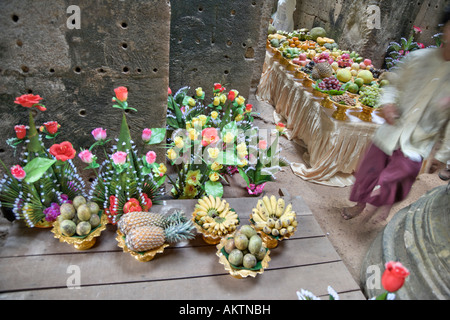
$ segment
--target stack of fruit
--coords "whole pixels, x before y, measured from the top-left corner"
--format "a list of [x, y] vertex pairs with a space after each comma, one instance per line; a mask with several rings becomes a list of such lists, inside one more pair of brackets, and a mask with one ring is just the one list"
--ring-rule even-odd
[[101, 221], [99, 214], [98, 214], [100, 210], [98, 205], [94, 202], [87, 202], [83, 196], [77, 196], [73, 199], [73, 203], [66, 202], [60, 206], [60, 214], [58, 218], [60, 232], [67, 237], [77, 236], [81, 237], [85, 237], [95, 228], [100, 225]]
[[204, 235], [205, 242], [209, 238], [216, 239], [210, 243], [218, 243], [221, 237], [231, 233], [235, 231], [239, 223], [239, 219], [237, 213], [232, 209], [227, 201], [220, 198], [209, 195], [199, 199], [197, 204], [195, 205], [195, 209], [193, 213], [193, 221], [198, 231]]
[[148, 212], [130, 212], [122, 216], [118, 223], [118, 237], [115, 239], [119, 242], [119, 246], [130, 251], [135, 258], [141, 261], [148, 261], [152, 259], [156, 253], [161, 252], [163, 248], [169, 244], [191, 239], [194, 237], [193, 230], [194, 228], [191, 221], [187, 219], [182, 211], [176, 211], [168, 216], [156, 213]]
[[380, 100], [381, 95], [381, 91], [379, 85], [375, 84], [370, 86], [365, 86], [360, 90], [360, 94], [359, 101], [362, 104], [373, 108], [378, 107]]
[[265, 196], [261, 199], [258, 200], [256, 207], [252, 209], [252, 213], [250, 216], [251, 221], [254, 225], [256, 230], [261, 231], [265, 234], [273, 239], [280, 240], [290, 237], [295, 231], [298, 224], [296, 218], [296, 214], [292, 209], [292, 203], [286, 206], [284, 198], [276, 198], [273, 194], [271, 197]]

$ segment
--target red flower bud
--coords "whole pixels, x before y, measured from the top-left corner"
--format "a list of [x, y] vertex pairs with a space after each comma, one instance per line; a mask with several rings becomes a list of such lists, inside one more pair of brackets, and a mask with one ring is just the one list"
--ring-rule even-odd
[[399, 262], [394, 262], [392, 261], [385, 264], [386, 269], [383, 274], [381, 281], [384, 288], [386, 290], [389, 292], [395, 292], [399, 290], [403, 285], [407, 276], [411, 273]]

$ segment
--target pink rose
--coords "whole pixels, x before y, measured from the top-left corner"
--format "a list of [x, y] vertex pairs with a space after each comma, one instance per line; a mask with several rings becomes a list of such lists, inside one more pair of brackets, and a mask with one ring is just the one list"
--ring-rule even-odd
[[128, 89], [125, 87], [122, 86], [114, 89], [116, 96], [117, 100], [119, 100], [121, 102], [125, 102], [127, 100], [128, 94]]
[[125, 164], [127, 156], [127, 153], [125, 152], [119, 151], [115, 153], [112, 156], [113, 161], [115, 165], [121, 165]]
[[148, 152], [147, 152], [146, 156], [146, 160], [148, 164], [153, 164], [156, 160], [156, 153], [154, 151], [150, 151]]
[[88, 150], [84, 150], [79, 153], [79, 157], [84, 163], [91, 164], [93, 162], [94, 158], [93, 154]]
[[98, 141], [105, 140], [107, 136], [106, 131], [106, 129], [101, 128], [97, 128], [92, 131], [92, 134], [95, 140]]
[[11, 168], [11, 173], [16, 179], [21, 180], [25, 178], [26, 174], [26, 173], [20, 165], [16, 165], [12, 167]]
[[147, 128], [145, 128], [142, 133], [142, 140], [145, 142], [149, 142], [152, 134], [152, 130]]
[[202, 131], [202, 146], [204, 147], [212, 143], [214, 143], [218, 141], [219, 139], [218, 133], [216, 128], [210, 127], [211, 128], [207, 128]]
[[258, 146], [261, 150], [265, 150], [267, 147], [267, 141], [265, 140], [260, 140], [258, 144]]

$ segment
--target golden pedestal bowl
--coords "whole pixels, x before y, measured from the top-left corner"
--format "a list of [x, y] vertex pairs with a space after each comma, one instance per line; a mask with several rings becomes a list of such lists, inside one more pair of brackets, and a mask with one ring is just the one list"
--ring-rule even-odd
[[118, 246], [123, 249], [123, 251], [128, 253], [137, 260], [141, 262], [147, 262], [152, 260], [156, 255], [156, 254], [161, 253], [163, 252], [165, 248], [169, 246], [169, 244], [164, 244], [161, 246], [155, 249], [149, 251], [143, 252], [138, 252], [130, 250], [126, 245], [125, 240], [125, 235], [117, 229], [117, 234], [116, 238], [115, 238], [118, 243]]
[[255, 267], [256, 268], [248, 269], [241, 267], [232, 266], [228, 260], [228, 255], [224, 248], [228, 237], [224, 237], [216, 247], [217, 249], [216, 255], [219, 257], [219, 263], [224, 266], [225, 270], [229, 272], [231, 276], [237, 279], [242, 279], [248, 277], [255, 277], [259, 274], [262, 274], [267, 267], [268, 269], [268, 264], [271, 259], [269, 255], [270, 251], [263, 242], [263, 247], [267, 249], [266, 254], [263, 259], [264, 260], [259, 261]]
[[100, 236], [101, 232], [106, 229], [107, 219], [106, 215], [101, 214], [101, 220], [99, 225], [95, 228], [86, 236], [75, 236], [69, 237], [64, 235], [60, 230], [60, 223], [58, 219], [53, 223], [53, 227], [51, 231], [54, 235], [55, 238], [59, 239], [60, 242], [65, 242], [73, 246], [78, 250], [87, 250], [94, 246], [96, 242], [96, 238]]

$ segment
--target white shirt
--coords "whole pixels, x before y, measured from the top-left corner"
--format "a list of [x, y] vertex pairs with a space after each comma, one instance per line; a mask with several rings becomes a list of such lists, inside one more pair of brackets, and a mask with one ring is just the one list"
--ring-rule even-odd
[[442, 102], [450, 96], [450, 61], [444, 61], [442, 56], [441, 49], [419, 49], [408, 54], [401, 62], [395, 78], [390, 85], [384, 88], [381, 100], [381, 105], [391, 103], [396, 104], [400, 117], [394, 125], [384, 124], [375, 132], [373, 143], [390, 156], [398, 147], [408, 157], [414, 160], [419, 160], [428, 158], [436, 142], [443, 137], [442, 145], [435, 155], [436, 159], [444, 163], [450, 160], [450, 105]]

